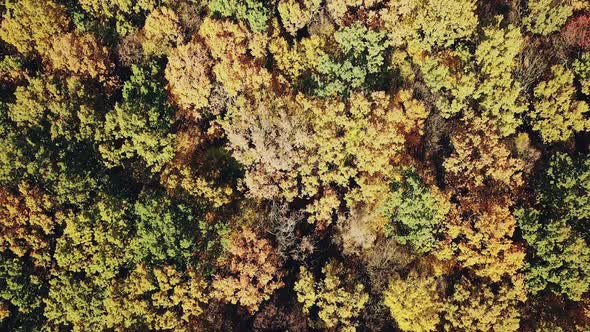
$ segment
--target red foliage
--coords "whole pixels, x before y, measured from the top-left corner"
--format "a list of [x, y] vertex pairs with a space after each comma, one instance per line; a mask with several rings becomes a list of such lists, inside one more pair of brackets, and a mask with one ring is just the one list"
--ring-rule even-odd
[[567, 24], [562, 33], [564, 40], [570, 45], [574, 47], [578, 47], [584, 49], [590, 49], [590, 13], [580, 15], [576, 16], [570, 19]]

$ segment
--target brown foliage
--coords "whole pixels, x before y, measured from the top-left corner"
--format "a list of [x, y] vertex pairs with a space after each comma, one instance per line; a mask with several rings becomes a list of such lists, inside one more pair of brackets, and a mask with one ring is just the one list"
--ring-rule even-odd
[[53, 206], [51, 199], [38, 188], [32, 187], [26, 183], [19, 186], [19, 194], [15, 195], [5, 188], [0, 188], [0, 250], [4, 250], [8, 249], [16, 255], [21, 257], [27, 254], [31, 256], [35, 265], [42, 266], [49, 264], [50, 258], [49, 248], [50, 244], [49, 236], [53, 233], [56, 226], [56, 222], [50, 211]]
[[73, 33], [67, 33], [57, 36], [52, 42], [51, 47], [47, 55], [52, 68], [57, 71], [62, 71], [76, 75], [89, 77], [103, 82], [107, 81], [113, 70], [114, 66], [109, 58], [108, 51], [105, 47], [100, 46], [93, 35], [88, 33], [83, 34]]
[[471, 196], [484, 192], [490, 194], [511, 192], [523, 185], [523, 172], [524, 164], [522, 160], [512, 157], [510, 150], [505, 147], [494, 127], [487, 123], [473, 123], [459, 129], [452, 139], [454, 150], [450, 157], [445, 160], [444, 165], [446, 172], [445, 179], [450, 188], [462, 195]]
[[283, 287], [282, 279], [283, 273], [279, 270], [280, 260], [270, 242], [265, 239], [259, 239], [257, 235], [249, 229], [244, 228], [232, 237], [227, 249], [228, 256], [221, 266], [227, 266], [226, 273], [216, 276], [212, 284], [213, 290], [211, 294], [215, 298], [243, 306], [251, 312], [256, 312], [262, 302], [269, 299], [276, 289]]
[[570, 19], [565, 27], [562, 32], [562, 35], [566, 43], [574, 47], [578, 47], [586, 50], [590, 49], [590, 13], [580, 15], [576, 16]]

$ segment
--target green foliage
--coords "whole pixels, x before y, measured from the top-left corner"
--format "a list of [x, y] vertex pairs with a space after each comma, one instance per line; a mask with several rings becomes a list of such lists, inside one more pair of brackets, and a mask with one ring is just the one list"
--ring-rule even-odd
[[33, 180], [50, 189], [54, 200], [61, 204], [81, 204], [90, 198], [93, 194], [93, 190], [102, 179], [103, 174], [95, 156], [91, 154], [92, 149], [88, 144], [58, 141], [52, 144], [50, 137], [43, 133], [25, 131], [6, 125], [7, 134], [0, 139], [3, 144], [0, 147], [0, 182], [13, 183], [18, 183], [24, 180]]
[[385, 33], [370, 30], [361, 24], [356, 24], [337, 31], [334, 36], [337, 46], [335, 57], [327, 54], [320, 57], [316, 68], [318, 74], [314, 79], [317, 85], [315, 93], [324, 97], [342, 95], [346, 95], [352, 90], [357, 90], [361, 88], [370, 88], [378, 82], [379, 76], [384, 69], [384, 53], [388, 46]]
[[253, 32], [260, 32], [266, 30], [270, 14], [263, 1], [247, 0], [211, 0], [207, 2], [210, 11], [223, 17], [233, 17], [239, 20], [246, 20]]
[[392, 192], [387, 198], [384, 204], [382, 213], [392, 222], [388, 225], [387, 232], [401, 244], [408, 244], [417, 252], [422, 254], [427, 253], [436, 247], [437, 241], [437, 235], [442, 229], [445, 220], [450, 208], [450, 204], [442, 194], [427, 187], [419, 176], [412, 172], [407, 172], [401, 182], [395, 182], [392, 186]]
[[197, 222], [194, 218], [193, 211], [187, 206], [173, 202], [166, 196], [156, 193], [143, 193], [135, 204], [134, 211], [136, 218], [136, 233], [129, 245], [132, 255], [131, 259], [135, 262], [147, 261], [156, 263], [169, 261], [180, 263], [186, 263], [192, 255], [195, 249], [195, 241]]
[[548, 168], [542, 178], [538, 188], [535, 207], [521, 209], [516, 212], [523, 235], [529, 246], [529, 253], [530, 257], [527, 269], [528, 288], [534, 293], [547, 289], [563, 294], [574, 300], [579, 300], [583, 293], [587, 292], [590, 286], [590, 247], [584, 238], [589, 234], [582, 232], [590, 217], [590, 159], [575, 161], [565, 154], [556, 154], [551, 159]]
[[106, 165], [110, 167], [122, 166], [127, 162], [137, 162], [154, 172], [160, 171], [165, 163], [171, 160], [174, 152], [173, 145], [174, 135], [170, 132], [173, 121], [173, 110], [167, 99], [163, 77], [163, 72], [157, 64], [152, 62], [143, 67], [132, 65], [132, 76], [123, 84], [123, 102], [116, 105], [114, 109], [106, 114], [104, 125], [97, 135], [97, 139], [101, 142], [99, 149]]

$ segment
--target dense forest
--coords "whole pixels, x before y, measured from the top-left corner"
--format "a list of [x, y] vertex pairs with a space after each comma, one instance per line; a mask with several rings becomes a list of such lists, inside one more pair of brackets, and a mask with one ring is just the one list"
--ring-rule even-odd
[[590, 0], [2, 0], [0, 31], [0, 331], [590, 331]]

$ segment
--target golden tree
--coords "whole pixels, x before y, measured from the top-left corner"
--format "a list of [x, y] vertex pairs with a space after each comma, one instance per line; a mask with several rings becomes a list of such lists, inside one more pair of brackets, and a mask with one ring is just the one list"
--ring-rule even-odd
[[294, 289], [297, 293], [297, 300], [303, 304], [303, 309], [304, 313], [309, 314], [312, 307], [316, 307], [319, 311], [318, 313], [319, 321], [315, 323], [318, 328], [326, 328], [330, 329], [337, 328], [343, 331], [355, 331], [356, 320], [367, 303], [369, 299], [368, 295], [364, 290], [364, 285], [351, 279], [352, 276], [340, 265], [335, 262], [329, 262], [322, 269], [323, 279], [317, 280], [314, 277], [306, 268], [301, 267], [298, 281], [295, 282]]
[[209, 97], [212, 87], [210, 75], [213, 63], [209, 56], [205, 45], [199, 39], [193, 39], [192, 41], [171, 51], [168, 59], [168, 63], [165, 72], [165, 76], [168, 81], [168, 85], [171, 93], [176, 103], [181, 109], [186, 117], [196, 120], [201, 118], [200, 110], [209, 105], [208, 97]]
[[437, 279], [433, 276], [424, 276], [419, 274], [415, 271], [411, 271], [404, 279], [396, 275], [391, 279], [389, 287], [384, 293], [384, 303], [389, 309], [392, 316], [401, 330], [406, 331], [424, 332], [436, 330], [440, 322], [440, 315], [444, 308], [444, 303], [437, 289]]

